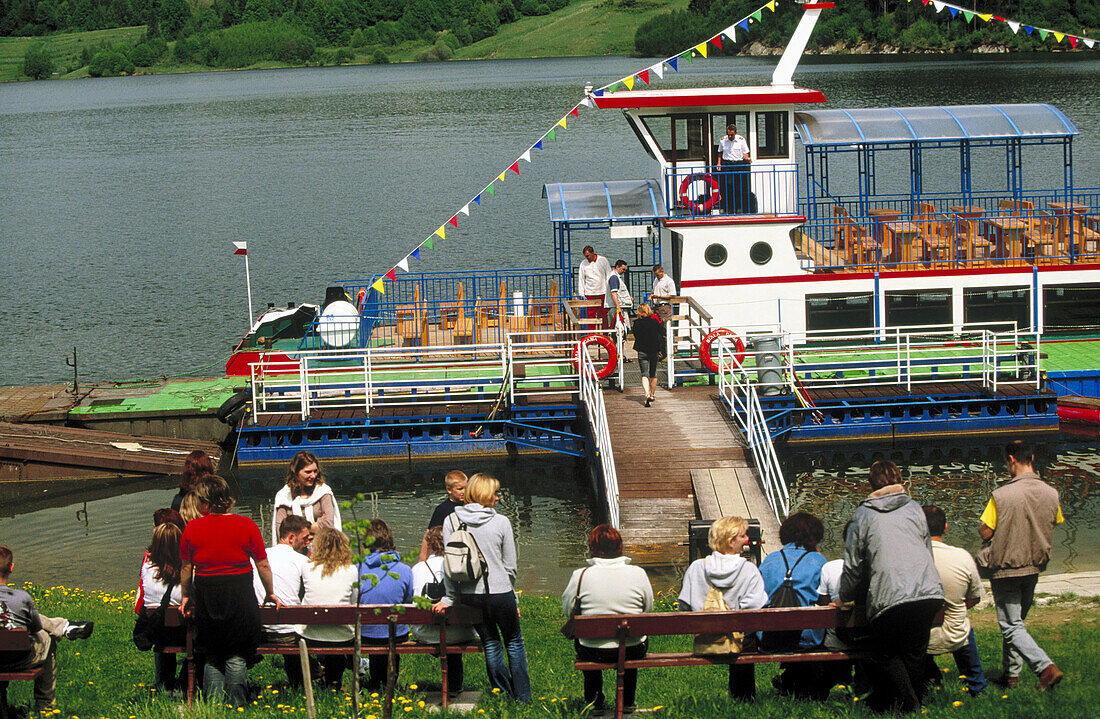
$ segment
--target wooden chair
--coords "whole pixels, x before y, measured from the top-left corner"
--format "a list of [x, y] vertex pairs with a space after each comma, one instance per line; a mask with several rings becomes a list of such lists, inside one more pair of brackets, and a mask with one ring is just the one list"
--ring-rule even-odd
[[544, 329], [556, 330], [561, 328], [561, 310], [556, 281], [551, 281], [549, 296], [545, 298], [541, 298], [530, 306], [530, 327], [533, 332]]
[[398, 340], [401, 346], [427, 346], [429, 342], [428, 333], [429, 328], [426, 319], [426, 308], [421, 304], [419, 284], [414, 284], [414, 299], [412, 305], [405, 305], [397, 307]]
[[456, 301], [448, 302], [444, 302], [439, 305], [440, 313], [440, 320], [439, 325], [441, 332], [446, 333], [454, 328], [458, 314], [462, 311], [464, 302], [464, 287], [462, 283], [458, 283]]
[[477, 322], [475, 317], [467, 317], [465, 313], [465, 303], [460, 303], [456, 315], [453, 333], [455, 344], [473, 344], [478, 341]]

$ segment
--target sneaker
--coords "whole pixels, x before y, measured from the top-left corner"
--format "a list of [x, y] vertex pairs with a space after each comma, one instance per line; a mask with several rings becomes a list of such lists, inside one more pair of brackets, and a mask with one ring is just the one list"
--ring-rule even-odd
[[94, 621], [86, 622], [69, 622], [64, 632], [65, 638], [72, 640], [89, 638], [93, 632], [94, 628]]
[[1038, 689], [1041, 691], [1048, 691], [1053, 689], [1064, 677], [1063, 673], [1055, 664], [1050, 664], [1039, 674], [1039, 685]]
[[646, 398], [644, 402], [644, 406], [646, 407], [650, 407], [651, 405], [651, 400], [652, 399]]

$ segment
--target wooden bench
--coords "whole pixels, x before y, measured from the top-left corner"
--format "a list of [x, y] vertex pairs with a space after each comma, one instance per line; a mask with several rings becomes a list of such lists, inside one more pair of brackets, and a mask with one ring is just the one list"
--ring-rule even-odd
[[[8, 719], [10, 715], [7, 699], [7, 689], [10, 681], [34, 681], [43, 671], [43, 666], [17, 671], [0, 671], [0, 719]], [[30, 633], [25, 629], [13, 629], [11, 630], [0, 630], [0, 652], [28, 652], [33, 648]]]
[[[616, 719], [622, 719], [624, 670], [644, 668], [790, 662], [847, 661], [867, 657], [867, 652], [821, 650], [774, 654], [757, 651], [745, 652], [735, 656], [698, 656], [688, 652], [649, 653], [642, 659], [626, 660], [626, 640], [630, 637], [695, 635], [709, 633], [776, 631], [859, 627], [867, 624], [861, 610], [843, 610], [829, 606], [808, 607], [764, 609], [717, 612], [685, 612], [576, 616], [574, 626], [577, 639], [618, 639], [618, 658], [616, 662], [575, 661], [574, 666], [578, 671], [616, 669]], [[935, 623], [942, 623], [942, 612]]]
[[[285, 606], [281, 609], [264, 605], [260, 610], [262, 623], [266, 625], [278, 624], [330, 626], [335, 625], [354, 625], [358, 613], [360, 625], [387, 626], [392, 640], [397, 624], [436, 624], [440, 631], [440, 644], [424, 644], [408, 641], [394, 643], [395, 654], [402, 655], [416, 654], [437, 656], [440, 660], [441, 672], [441, 700], [444, 710], [449, 705], [447, 655], [482, 652], [480, 642], [449, 644], [446, 635], [448, 626], [471, 626], [481, 621], [481, 611], [463, 606], [454, 606], [443, 616], [433, 614], [430, 609], [422, 609], [409, 605], [401, 605], [402, 612], [394, 611], [393, 605], [311, 605]], [[313, 706], [308, 655], [355, 655], [354, 646], [328, 646], [308, 645], [300, 638], [297, 644], [262, 644], [258, 649], [259, 655], [297, 655], [302, 663], [304, 685], [308, 708]], [[189, 627], [185, 647], [164, 647], [165, 652], [186, 654], [189, 659], [193, 657], [194, 629]], [[179, 626], [187, 622], [181, 617], [178, 607], [169, 607], [166, 616], [166, 626]], [[188, 662], [187, 697], [188, 705], [193, 701], [195, 685], [194, 662]], [[391, 651], [388, 646], [362, 645], [360, 655], [387, 655]]]

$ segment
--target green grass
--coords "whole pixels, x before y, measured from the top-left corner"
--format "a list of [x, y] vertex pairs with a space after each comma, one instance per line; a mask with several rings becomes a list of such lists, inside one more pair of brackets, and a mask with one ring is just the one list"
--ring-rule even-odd
[[687, 9], [688, 0], [575, 0], [571, 4], [556, 12], [540, 17], [524, 17], [513, 23], [502, 26], [497, 34], [456, 51], [454, 59], [515, 58], [614, 55], [632, 55], [634, 51], [634, 38], [637, 28], [651, 17], [676, 9]]
[[122, 43], [135, 45], [145, 37], [146, 30], [145, 26], [136, 26], [94, 31], [61, 34], [39, 37], [0, 37], [0, 82], [27, 79], [23, 72], [23, 61], [26, 50], [33, 45], [43, 42], [54, 55], [56, 71], [63, 75], [79, 56], [84, 48], [98, 45], [104, 42], [113, 45]]
[[[285, 689], [280, 659], [267, 658], [250, 671], [255, 703], [241, 714], [209, 704], [183, 712], [180, 700], [152, 692], [152, 654], [137, 652], [130, 640], [133, 594], [111, 595], [61, 588], [35, 591], [41, 613], [97, 622], [94, 636], [85, 642], [61, 642], [58, 657], [58, 717], [72, 718], [173, 719], [177, 717], [305, 716], [303, 695]], [[946, 668], [944, 689], [933, 694], [924, 716], [964, 719], [996, 719], [1012, 716], [1064, 719], [1095, 716], [1100, 697], [1100, 678], [1095, 659], [1100, 651], [1100, 613], [1095, 601], [1066, 598], [1033, 610], [1028, 623], [1033, 634], [1068, 677], [1053, 694], [1039, 694], [1033, 677], [1025, 677], [1020, 687], [1004, 693], [992, 686], [982, 698], [966, 698], [949, 659], [940, 658], [940, 666]], [[825, 703], [810, 703], [776, 697], [769, 684], [778, 667], [767, 665], [757, 670], [758, 697], [755, 703], [736, 706], [725, 694], [725, 671], [722, 667], [653, 669], [640, 672], [638, 702], [651, 716], [684, 719], [800, 717], [873, 717], [845, 690], [835, 688]], [[486, 716], [534, 719], [585, 717], [579, 676], [572, 670], [573, 648], [557, 631], [563, 619], [558, 597], [521, 597], [522, 618], [535, 700], [530, 706], [517, 706], [487, 691], [478, 706]], [[438, 662], [424, 657], [403, 658], [396, 715], [416, 719], [438, 716], [419, 706], [425, 684], [439, 680]], [[972, 612], [987, 675], [997, 674], [1001, 640], [992, 608]], [[318, 717], [351, 717], [349, 694], [318, 690]], [[467, 658], [467, 686], [483, 690], [486, 685], [483, 662], [475, 655]], [[687, 651], [688, 638], [655, 638], [650, 645], [654, 651]], [[27, 705], [31, 700], [31, 684], [17, 681], [8, 691], [12, 705]], [[381, 716], [378, 699], [366, 698], [362, 716]], [[667, 607], [676, 593], [659, 593], [658, 604]], [[613, 690], [612, 673], [605, 673], [605, 692]]]

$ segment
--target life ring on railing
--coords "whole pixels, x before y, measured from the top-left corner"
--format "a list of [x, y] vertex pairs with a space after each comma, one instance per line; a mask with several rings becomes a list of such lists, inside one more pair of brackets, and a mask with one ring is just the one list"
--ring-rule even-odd
[[573, 362], [577, 369], [578, 373], [582, 372], [582, 365], [581, 350], [586, 351], [589, 345], [596, 344], [604, 348], [608, 355], [607, 363], [596, 372], [596, 379], [604, 379], [613, 373], [618, 363], [618, 352], [614, 341], [605, 335], [599, 334], [590, 334], [580, 339], [574, 347], [573, 354]]
[[[683, 206], [693, 209], [693, 214], [699, 215], [708, 213], [716, 203], [719, 197], [719, 184], [710, 174], [702, 173], [692, 173], [685, 177], [680, 186], [679, 191], [680, 200]], [[689, 195], [690, 188], [698, 180], [710, 185], [711, 190], [705, 201], [701, 203], [696, 202], [694, 197]]]
[[705, 336], [700, 344], [698, 357], [701, 363], [710, 371], [716, 373], [720, 370], [712, 354], [712, 344], [720, 337], [732, 337], [736, 351], [734, 358], [739, 365], [743, 362], [745, 354], [745, 343], [738, 335], [729, 329], [720, 327], [712, 330]]

